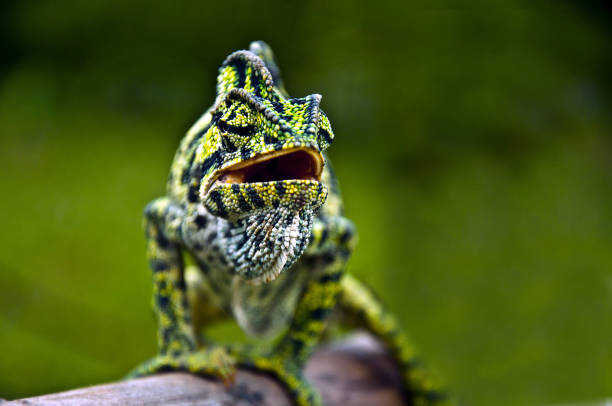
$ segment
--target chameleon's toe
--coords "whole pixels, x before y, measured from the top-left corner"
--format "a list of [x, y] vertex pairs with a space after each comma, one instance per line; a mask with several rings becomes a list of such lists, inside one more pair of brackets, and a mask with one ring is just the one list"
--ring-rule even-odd
[[273, 355], [273, 352], [262, 350], [257, 351], [250, 347], [246, 347], [232, 346], [229, 352], [235, 357], [237, 365], [256, 372], [261, 372], [275, 377], [288, 393], [291, 398], [297, 406], [322, 406], [323, 404], [320, 394], [303, 376], [299, 367], [291, 364], [281, 357]]
[[174, 355], [159, 355], [143, 363], [131, 372], [127, 378], [131, 378], [149, 375], [161, 372], [178, 371], [185, 371], [196, 374], [215, 377], [223, 381], [226, 386], [233, 383], [236, 371], [234, 358], [229, 355], [223, 348], [215, 347], [217, 348], [204, 349], [193, 352]]

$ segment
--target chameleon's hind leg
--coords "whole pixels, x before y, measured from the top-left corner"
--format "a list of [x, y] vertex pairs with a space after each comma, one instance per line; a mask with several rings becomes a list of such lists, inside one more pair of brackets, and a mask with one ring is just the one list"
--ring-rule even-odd
[[400, 367], [406, 396], [411, 405], [438, 405], [451, 404], [443, 392], [431, 381], [417, 357], [413, 348], [407, 337], [402, 331], [395, 317], [387, 311], [378, 298], [364, 285], [350, 275], [345, 275], [341, 283], [342, 289], [338, 309], [340, 313], [341, 321], [354, 327], [364, 328], [377, 337], [384, 343]]
[[160, 198], [149, 204], [145, 210], [145, 223], [149, 263], [153, 273], [154, 290], [153, 295], [153, 308], [158, 321], [158, 356], [142, 364], [130, 373], [129, 377], [141, 376], [167, 370], [184, 370], [196, 373], [216, 376], [224, 380], [232, 379], [235, 370], [232, 358], [220, 347], [212, 347], [197, 349], [197, 341], [193, 327], [187, 298], [183, 264], [178, 231], [180, 226], [181, 208], [174, 206], [168, 198]]

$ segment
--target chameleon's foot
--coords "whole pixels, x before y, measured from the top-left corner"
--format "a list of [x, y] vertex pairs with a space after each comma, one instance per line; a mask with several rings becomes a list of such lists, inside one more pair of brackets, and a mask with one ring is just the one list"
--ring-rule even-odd
[[252, 347], [246, 346], [242, 347], [238, 346], [231, 346], [228, 351], [236, 360], [237, 365], [256, 372], [260, 372], [274, 376], [285, 389], [293, 401], [298, 406], [322, 406], [323, 404], [321, 397], [317, 390], [304, 378], [301, 372], [301, 368], [295, 365], [283, 358], [269, 351], [254, 350]]
[[134, 378], [153, 374], [161, 372], [176, 371], [185, 371], [196, 374], [215, 377], [223, 381], [226, 386], [231, 385], [234, 381], [236, 369], [234, 358], [229, 355], [223, 348], [218, 347], [214, 347], [176, 355], [159, 355], [143, 363], [128, 374], [127, 378]]

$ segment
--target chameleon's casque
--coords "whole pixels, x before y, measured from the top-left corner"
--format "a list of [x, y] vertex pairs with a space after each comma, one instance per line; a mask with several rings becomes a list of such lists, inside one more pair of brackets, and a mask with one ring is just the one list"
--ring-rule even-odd
[[[159, 355], [138, 367], [131, 375], [142, 375], [164, 370], [178, 369], [230, 379], [237, 364], [276, 375], [298, 405], [321, 405], [320, 395], [302, 378], [301, 369], [321, 338], [331, 313], [337, 312], [339, 322], [368, 329], [386, 344], [402, 368], [407, 398], [416, 404], [435, 404], [444, 398], [433, 389], [415, 361], [411, 348], [394, 319], [366, 287], [344, 273], [346, 263], [355, 245], [355, 230], [351, 221], [344, 217], [337, 182], [325, 153], [334, 137], [328, 118], [320, 108], [321, 96], [317, 94], [301, 98], [289, 98], [271, 50], [264, 42], [253, 42], [248, 51], [238, 51], [228, 56], [219, 69], [216, 100], [187, 133], [176, 152], [168, 180], [167, 196], [154, 200], [144, 209], [149, 260], [154, 282], [154, 307], [158, 320]], [[279, 337], [273, 341], [262, 341], [260, 346], [219, 346], [201, 338], [202, 327], [232, 316], [246, 333], [263, 338]], [[192, 258], [193, 265], [185, 266], [184, 255]]]

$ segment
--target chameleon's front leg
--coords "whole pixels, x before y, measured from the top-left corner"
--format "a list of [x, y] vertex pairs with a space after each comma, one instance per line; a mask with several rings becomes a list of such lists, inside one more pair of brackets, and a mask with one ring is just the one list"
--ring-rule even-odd
[[176, 206], [167, 198], [160, 198], [150, 203], [145, 210], [145, 224], [149, 262], [153, 275], [154, 288], [153, 295], [153, 307], [158, 323], [158, 356], [142, 364], [130, 373], [129, 377], [140, 376], [168, 370], [185, 370], [196, 373], [216, 376], [225, 380], [232, 376], [235, 371], [232, 360], [222, 348], [213, 348], [197, 349], [195, 335], [191, 320], [185, 285], [183, 264], [179, 242], [179, 232], [182, 219], [182, 209]]
[[237, 347], [233, 353], [240, 365], [273, 374], [285, 387], [298, 406], [315, 406], [323, 404], [320, 395], [305, 379], [302, 374], [303, 367], [319, 343], [326, 327], [326, 320], [335, 307], [342, 288], [341, 282], [345, 269], [345, 264], [353, 246], [354, 228], [351, 222], [343, 218], [338, 217], [325, 220], [317, 219], [313, 228], [313, 238], [304, 260], [312, 263], [317, 269], [317, 275], [309, 282], [300, 299], [288, 330], [272, 350], [263, 352], [247, 347]]

